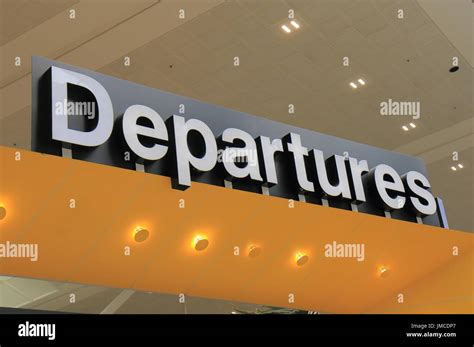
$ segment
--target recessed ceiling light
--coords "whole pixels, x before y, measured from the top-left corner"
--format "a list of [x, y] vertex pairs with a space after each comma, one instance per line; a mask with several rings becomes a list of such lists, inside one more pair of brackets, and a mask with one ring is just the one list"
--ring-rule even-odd
[[390, 269], [385, 266], [380, 266], [379, 269], [379, 276], [382, 278], [386, 278], [389, 274], [390, 271], [388, 270]]
[[295, 256], [296, 263], [298, 266], [302, 266], [302, 265], [306, 264], [309, 259], [309, 257], [305, 254], [301, 252], [298, 252]]
[[301, 28], [300, 27], [300, 26], [297, 22], [293, 20], [293, 21], [290, 22], [293, 27], [297, 29]]
[[281, 28], [287, 33], [291, 33], [291, 31], [286, 25], [282, 25]]
[[458, 167], [462, 169], [463, 167], [463, 165], [462, 164], [458, 164]]
[[408, 131], [409, 130], [407, 126], [403, 125], [405, 126], [402, 126], [402, 128], [404, 131]]
[[149, 231], [146, 229], [141, 227], [137, 227], [134, 232], [134, 240], [137, 242], [141, 242], [145, 241], [148, 237], [149, 235]]
[[454, 172], [455, 171], [457, 170], [455, 166], [451, 166], [451, 168]]
[[412, 128], [416, 128], [416, 125], [413, 123], [409, 123], [409, 124]]
[[364, 80], [362, 79], [358, 79], [358, 81], [361, 85], [365, 85], [366, 84]]
[[193, 243], [194, 250], [201, 251], [207, 248], [209, 244], [209, 243], [208, 239], [203, 236], [199, 235], [198, 235], [194, 238]]
[[261, 248], [255, 245], [253, 245], [249, 247], [248, 256], [252, 258], [256, 257], [260, 254], [261, 250]]
[[350, 85], [352, 88], [357, 89], [357, 85], [353, 82], [351, 82]]

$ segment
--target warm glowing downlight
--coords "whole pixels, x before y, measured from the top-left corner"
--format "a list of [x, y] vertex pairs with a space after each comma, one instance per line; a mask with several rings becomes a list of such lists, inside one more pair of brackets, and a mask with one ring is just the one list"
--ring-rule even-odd
[[134, 240], [137, 242], [142, 242], [146, 240], [149, 236], [149, 231], [146, 229], [142, 227], [137, 227], [134, 231]]
[[261, 249], [260, 247], [255, 245], [252, 245], [249, 247], [248, 256], [252, 258], [256, 257], [261, 253]]
[[6, 216], [6, 208], [2, 205], [0, 205], [0, 220], [3, 220]]
[[297, 30], [302, 26], [299, 23], [294, 20], [293, 20], [288, 24], [290, 25], [285, 24], [281, 25], [281, 29], [288, 34], [292, 32], [292, 29], [291, 31], [290, 26], [296, 30]]
[[298, 252], [295, 256], [296, 265], [301, 266], [305, 264], [306, 264], [309, 259], [309, 257], [305, 254], [301, 252]]
[[283, 25], [281, 26], [282, 30], [283, 30], [287, 33], [291, 33], [291, 30], [287, 27], [289, 26]]
[[379, 276], [382, 278], [386, 278], [389, 274], [390, 272], [388, 267], [384, 266], [380, 266], [379, 269]]
[[293, 20], [293, 21], [290, 22], [290, 23], [295, 29], [299, 29], [300, 27], [299, 23], [297, 23], [297, 22]]
[[209, 243], [208, 239], [203, 236], [198, 235], [198, 236], [195, 237], [193, 241], [193, 246], [195, 250], [200, 251], [204, 250], [208, 247]]

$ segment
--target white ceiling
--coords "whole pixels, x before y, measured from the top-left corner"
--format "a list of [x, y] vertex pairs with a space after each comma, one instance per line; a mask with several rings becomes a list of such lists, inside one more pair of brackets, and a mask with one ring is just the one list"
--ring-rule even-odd
[[452, 0], [448, 1], [442, 0], [416, 0], [423, 9], [432, 19], [449, 40], [467, 60], [473, 68], [473, 57], [474, 53], [473, 48], [473, 42], [474, 26], [471, 26], [471, 30], [467, 30], [465, 23], [473, 22], [474, 14], [474, 6], [472, 6], [472, 0]]

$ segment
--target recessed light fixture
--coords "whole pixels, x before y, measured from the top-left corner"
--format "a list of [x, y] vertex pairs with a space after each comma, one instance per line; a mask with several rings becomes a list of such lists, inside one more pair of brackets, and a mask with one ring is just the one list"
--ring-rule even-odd
[[357, 82], [350, 82], [349, 84], [353, 89], [357, 89], [358, 85], [357, 84], [358, 82], [360, 86], [365, 86], [366, 84], [365, 80], [361, 78], [359, 78], [358, 77]]
[[296, 252], [295, 259], [296, 263], [298, 266], [302, 266], [308, 262], [309, 258], [306, 254], [302, 252], [298, 252], [297, 254]]
[[0, 205], [0, 220], [3, 220], [6, 216], [6, 212], [7, 212], [5, 207], [2, 205]]
[[251, 245], [249, 248], [248, 252], [248, 256], [252, 258], [256, 257], [261, 253], [261, 249], [260, 247], [255, 245]]
[[463, 167], [463, 165], [462, 164], [458, 164], [458, 166], [461, 170]]
[[299, 29], [300, 27], [300, 26], [296, 21], [292, 20], [290, 23], [295, 29]]
[[402, 128], [404, 131], [409, 131], [411, 127], [413, 129], [417, 127], [415, 123], [411, 122], [407, 125], [409, 126], [405, 125], [403, 125]]
[[141, 242], [145, 241], [148, 237], [149, 235], [149, 231], [146, 229], [142, 227], [138, 226], [134, 231], [134, 240], [137, 242]]
[[208, 239], [205, 237], [201, 235], [197, 235], [193, 240], [193, 245], [194, 249], [198, 251], [202, 251], [206, 249], [208, 247], [209, 243]]
[[301, 26], [297, 21], [293, 20], [291, 20], [290, 23], [284, 24], [283, 24], [280, 26], [282, 30], [289, 34], [290, 33], [292, 33], [292, 30], [289, 28], [291, 27], [295, 29], [296, 30], [298, 30]]
[[455, 166], [451, 166], [451, 168], [453, 171], [457, 171], [457, 168]]
[[288, 26], [284, 25], [281, 26], [282, 30], [283, 30], [287, 33], [291, 33], [290, 27], [289, 29]]
[[379, 268], [379, 272], [378, 273], [381, 278], [385, 278], [389, 275], [390, 271], [388, 267], [384, 266], [380, 266]]

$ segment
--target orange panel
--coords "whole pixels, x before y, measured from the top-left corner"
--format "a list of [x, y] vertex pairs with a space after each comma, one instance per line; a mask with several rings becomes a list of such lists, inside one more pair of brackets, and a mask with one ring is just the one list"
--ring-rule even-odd
[[[473, 272], [474, 256], [474, 251], [467, 254], [460, 254], [455, 261], [446, 264], [440, 268], [420, 278], [408, 287], [394, 293], [371, 309], [367, 312], [386, 313], [432, 313], [437, 314], [442, 313], [447, 314], [451, 313], [464, 314], [474, 313], [474, 276]], [[399, 302], [398, 294], [403, 294], [403, 303]]]
[[[461, 255], [473, 249], [473, 237], [471, 233], [444, 229], [310, 204], [296, 202], [293, 209], [285, 199], [196, 183], [184, 192], [171, 189], [169, 178], [80, 161], [62, 158], [21, 150], [21, 161], [15, 161], [15, 149], [0, 147], [1, 171], [0, 203], [7, 207], [7, 217], [0, 222], [2, 242], [39, 244], [39, 258], [36, 263], [26, 259], [0, 258], [0, 271], [2, 275], [27, 277], [177, 294], [181, 294], [319, 311], [342, 313], [364, 312], [390, 296], [443, 266], [448, 266], [456, 260], [451, 247], [458, 246]], [[365, 260], [360, 262], [352, 258], [325, 258], [324, 245], [334, 241], [341, 243], [365, 243]], [[209, 248], [197, 253], [191, 243], [195, 234], [203, 234], [210, 240]], [[150, 236], [143, 244], [133, 241], [133, 229], [139, 225], [150, 230]], [[301, 267], [296, 266], [294, 256], [298, 250], [310, 255], [308, 263]], [[262, 252], [257, 258], [246, 257], [246, 249], [252, 244], [260, 245]], [[377, 269], [382, 263], [391, 269], [387, 278], [377, 277]], [[459, 271], [458, 276], [472, 276], [472, 268], [467, 267]], [[448, 297], [457, 295], [456, 285], [442, 295]], [[130, 246], [131, 256], [124, 255], [125, 246]], [[76, 208], [69, 208], [70, 198], [75, 200]], [[289, 294], [294, 294], [295, 303], [288, 303]], [[234, 255], [234, 247], [240, 247], [240, 255]], [[180, 199], [184, 199], [185, 208], [180, 208]], [[468, 286], [466, 282], [460, 281], [459, 286]]]

